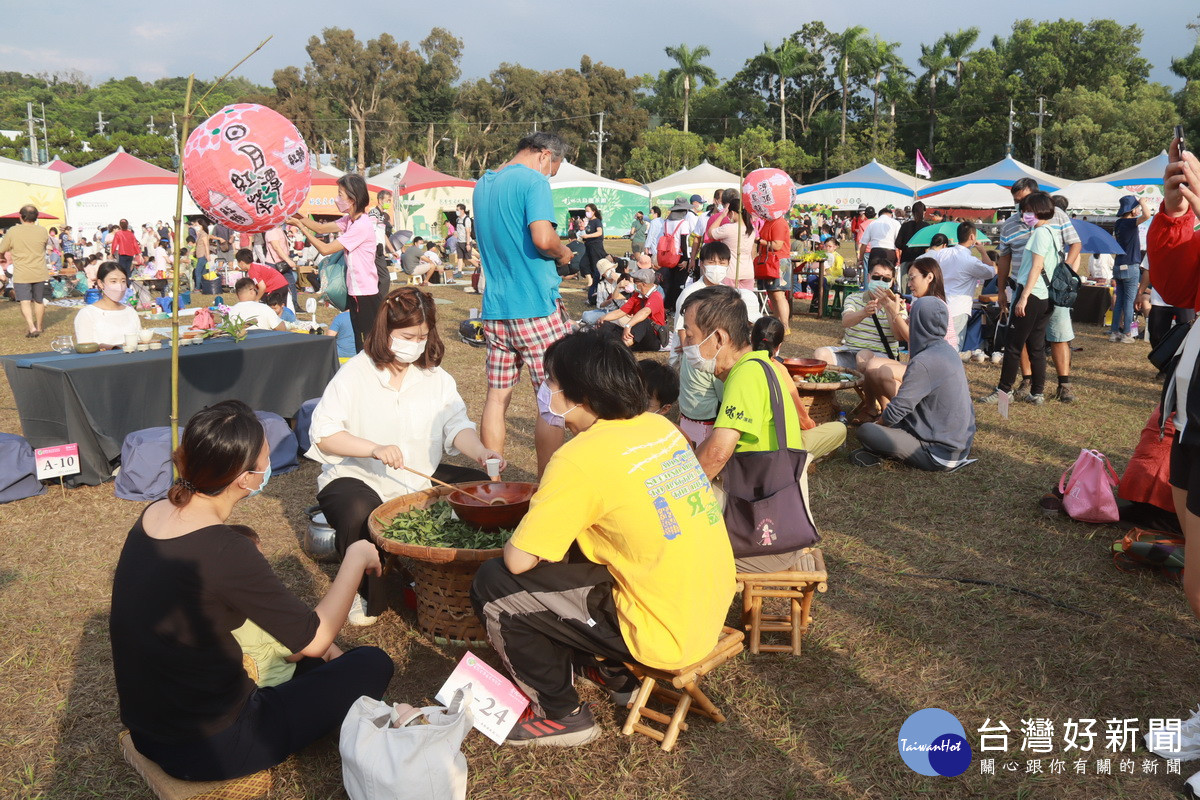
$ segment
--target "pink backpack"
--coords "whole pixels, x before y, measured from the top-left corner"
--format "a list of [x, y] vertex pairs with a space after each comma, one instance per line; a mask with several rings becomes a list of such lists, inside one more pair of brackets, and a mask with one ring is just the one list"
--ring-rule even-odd
[[1063, 508], [1073, 520], [1096, 523], [1112, 523], [1118, 521], [1119, 515], [1113, 490], [1118, 485], [1118, 478], [1107, 458], [1096, 450], [1083, 449], [1073, 466], [1062, 474], [1059, 484], [1059, 490], [1063, 496]]

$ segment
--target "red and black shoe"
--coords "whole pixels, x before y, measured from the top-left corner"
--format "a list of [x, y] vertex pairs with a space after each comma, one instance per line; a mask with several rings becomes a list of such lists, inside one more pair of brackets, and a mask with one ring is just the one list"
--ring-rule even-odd
[[506, 738], [506, 743], [515, 746], [537, 745], [571, 747], [589, 743], [600, 735], [600, 728], [595, 722], [589, 706], [584, 702], [572, 713], [558, 719], [550, 719], [538, 715], [532, 710], [532, 706], [526, 709]]

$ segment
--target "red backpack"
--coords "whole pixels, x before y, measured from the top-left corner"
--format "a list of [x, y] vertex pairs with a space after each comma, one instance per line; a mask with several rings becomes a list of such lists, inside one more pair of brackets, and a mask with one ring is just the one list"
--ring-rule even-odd
[[676, 226], [674, 233], [670, 234], [666, 233], [666, 224], [664, 220], [664, 232], [658, 240], [656, 250], [656, 259], [658, 267], [667, 268], [674, 268], [680, 263], [681, 255], [679, 244], [679, 232], [686, 222], [686, 218]]

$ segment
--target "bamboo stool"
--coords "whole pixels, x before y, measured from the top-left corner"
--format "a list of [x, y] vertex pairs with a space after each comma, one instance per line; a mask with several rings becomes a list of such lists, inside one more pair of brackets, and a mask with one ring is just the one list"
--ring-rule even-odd
[[[703, 677], [742, 651], [744, 634], [736, 629], [724, 627], [715, 647], [703, 660], [677, 670], [661, 670], [632, 662], [625, 664], [642, 682], [637, 692], [622, 730], [623, 735], [632, 735], [635, 731], [660, 742], [662, 751], [671, 751], [675, 745], [680, 732], [689, 728], [686, 719], [688, 712], [701, 713], [718, 723], [726, 722], [726, 718], [700, 689], [700, 683]], [[675, 711], [670, 715], [646, 707], [652, 696], [657, 696], [673, 706]], [[656, 722], [667, 727], [661, 731], [647, 725], [643, 720]], [[659, 685], [658, 681], [669, 682], [675, 689]]]
[[[737, 573], [737, 580], [743, 584], [743, 626], [749, 633], [749, 647], [752, 654], [763, 652], [789, 652], [797, 656], [801, 654], [801, 640], [812, 620], [810, 611], [814, 593], [827, 591], [827, 572], [820, 548], [807, 548], [794, 570], [774, 573]], [[786, 598], [789, 604], [789, 614], [763, 614], [763, 598]], [[790, 644], [764, 644], [761, 640], [763, 632], [787, 632], [791, 634]]]
[[169, 776], [155, 763], [141, 754], [134, 746], [129, 731], [122, 731], [119, 735], [119, 745], [125, 759], [143, 778], [154, 795], [161, 800], [253, 800], [266, 796], [272, 788], [273, 780], [270, 770], [265, 770], [246, 776], [226, 781], [185, 781]]

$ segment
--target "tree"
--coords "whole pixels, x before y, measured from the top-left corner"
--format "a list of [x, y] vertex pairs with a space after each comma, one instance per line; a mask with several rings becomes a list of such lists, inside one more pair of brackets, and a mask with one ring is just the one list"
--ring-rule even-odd
[[306, 47], [311, 62], [305, 69], [306, 82], [335, 106], [344, 109], [357, 128], [356, 169], [360, 172], [365, 171], [367, 144], [367, 121], [378, 113], [387, 99], [403, 107], [415, 99], [422, 59], [407, 43], [399, 44], [388, 32], [362, 45], [351, 30], [328, 27], [322, 31], [323, 39], [311, 36]]
[[829, 177], [829, 140], [838, 134], [839, 118], [835, 112], [828, 110], [823, 110], [813, 115], [810, 121], [810, 131], [815, 139], [821, 143], [821, 166], [824, 179]]
[[938, 78], [948, 67], [953, 65], [953, 60], [945, 53], [946, 41], [944, 36], [932, 45], [921, 45], [921, 54], [918, 63], [927, 70], [922, 80], [928, 79], [929, 93], [929, 126], [928, 149], [932, 155], [934, 147], [934, 138], [936, 119], [936, 103]]
[[685, 167], [699, 165], [707, 152], [702, 138], [695, 133], [680, 131], [668, 126], [660, 126], [644, 133], [639, 146], [633, 148], [626, 166], [626, 175], [642, 182], [650, 182]]
[[872, 87], [872, 135], [873, 149], [878, 138], [878, 106], [880, 94], [880, 85], [884, 74], [901, 70], [907, 72], [902, 61], [895, 51], [899, 44], [898, 42], [887, 42], [873, 36], [872, 39], [863, 44], [863, 53], [864, 63], [873, 74]]
[[786, 123], [786, 88], [789, 80], [797, 73], [808, 54], [802, 46], [793, 40], [786, 39], [774, 49], [764, 43], [763, 52], [753, 59], [758, 65], [771, 71], [776, 77], [780, 115], [779, 121], [780, 139], [787, 140]]
[[683, 130], [686, 134], [689, 129], [689, 109], [691, 93], [696, 80], [707, 86], [717, 82], [716, 71], [701, 62], [712, 54], [708, 46], [700, 45], [693, 49], [684, 44], [674, 47], [665, 47], [665, 54], [675, 61], [676, 66], [667, 71], [667, 80], [677, 94], [681, 91], [684, 99]]
[[844, 145], [846, 141], [846, 133], [850, 79], [852, 63], [857, 66], [863, 56], [866, 28], [862, 26], [851, 26], [835, 37], [833, 44], [838, 54], [839, 64], [838, 72], [841, 83], [842, 99], [840, 144]]
[[955, 79], [955, 89], [960, 88], [962, 80], [963, 64], [965, 55], [970, 51], [979, 37], [980, 31], [976, 26], [952, 34], [948, 33], [944, 35], [943, 40], [946, 50], [947, 57], [953, 62], [953, 72]]
[[712, 148], [712, 161], [717, 166], [743, 176], [752, 170], [762, 166], [779, 168], [793, 175], [798, 175], [814, 166], [816, 160], [807, 154], [793, 141], [776, 139], [770, 129], [763, 127], [752, 127], [738, 135], [725, 138]]

